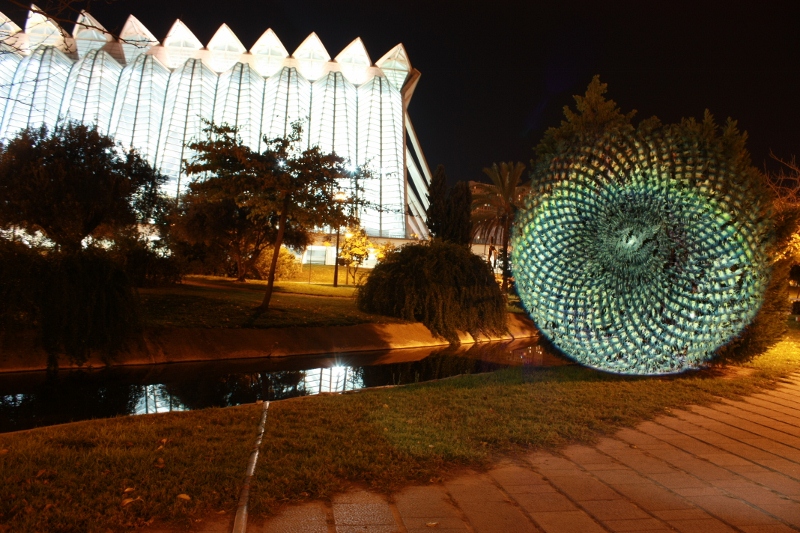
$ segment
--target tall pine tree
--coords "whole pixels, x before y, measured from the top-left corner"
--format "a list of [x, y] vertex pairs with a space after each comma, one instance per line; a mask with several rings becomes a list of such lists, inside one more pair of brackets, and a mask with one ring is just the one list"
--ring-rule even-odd
[[446, 242], [450, 242], [462, 245], [469, 245], [471, 241], [472, 226], [471, 221], [471, 192], [467, 182], [458, 182], [452, 189], [447, 186], [447, 177], [443, 166], [439, 165], [434, 173], [428, 195], [429, 203], [426, 222], [433, 238]]
[[459, 181], [448, 193], [447, 212], [447, 222], [442, 236], [442, 240], [465, 246], [469, 246], [471, 242], [472, 232], [471, 211], [472, 195], [468, 182]]
[[426, 214], [426, 222], [430, 232], [434, 238], [442, 238], [447, 218], [447, 197], [448, 193], [447, 178], [444, 167], [440, 164], [436, 169], [432, 178], [428, 194], [429, 205]]

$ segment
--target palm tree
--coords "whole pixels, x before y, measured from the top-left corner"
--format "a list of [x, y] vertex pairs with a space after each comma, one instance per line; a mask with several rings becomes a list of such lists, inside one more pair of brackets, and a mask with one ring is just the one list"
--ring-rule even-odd
[[502, 289], [505, 294], [508, 287], [508, 246], [511, 226], [516, 212], [522, 205], [523, 200], [530, 189], [529, 184], [524, 185], [520, 184], [522, 174], [526, 166], [522, 163], [502, 162], [499, 167], [496, 163], [490, 168], [483, 168], [484, 173], [491, 179], [492, 184], [478, 183], [474, 185], [472, 200], [472, 210], [473, 236], [502, 243], [503, 260], [502, 283]]

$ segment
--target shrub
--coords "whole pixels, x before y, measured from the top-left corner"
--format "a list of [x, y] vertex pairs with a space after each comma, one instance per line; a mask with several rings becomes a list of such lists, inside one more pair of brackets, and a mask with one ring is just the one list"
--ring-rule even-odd
[[362, 311], [422, 322], [434, 334], [442, 337], [454, 344], [459, 344], [458, 331], [466, 331], [474, 336], [480, 333], [488, 335], [502, 334], [506, 327], [506, 317], [505, 300], [488, 265], [480, 258], [464, 247], [450, 243], [437, 241], [430, 244], [411, 244], [389, 253], [376, 266], [364, 285], [359, 288], [357, 295], [358, 306]]
[[80, 364], [86, 361], [91, 351], [98, 351], [106, 362], [126, 346], [140, 331], [137, 297], [125, 272], [110, 259], [106, 253], [98, 250], [87, 250], [78, 254], [54, 254], [48, 258], [47, 275], [42, 281], [41, 298], [38, 304], [41, 321], [40, 327], [42, 344], [50, 356], [49, 366], [55, 367], [59, 353], [65, 354], [72, 360]]
[[180, 282], [183, 274], [179, 258], [174, 255], [165, 256], [150, 248], [144, 242], [138, 241], [115, 251], [114, 259], [122, 268], [134, 287], [145, 287], [172, 284]]
[[0, 303], [0, 331], [12, 331], [22, 327], [29, 327], [35, 325], [39, 318], [39, 300], [38, 281], [44, 277], [46, 262], [45, 257], [23, 244], [0, 239]]
[[[301, 269], [301, 265], [294, 254], [285, 248], [281, 247], [279, 253], [275, 276], [275, 280], [289, 280], [300, 276]], [[273, 253], [273, 249], [265, 249], [260, 255], [255, 265], [257, 272], [261, 277], [266, 278], [269, 272], [270, 264], [272, 260]]]

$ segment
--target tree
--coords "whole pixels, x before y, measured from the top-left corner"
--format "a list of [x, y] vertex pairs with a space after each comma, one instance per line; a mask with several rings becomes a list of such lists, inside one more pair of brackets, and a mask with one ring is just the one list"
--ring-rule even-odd
[[459, 182], [450, 189], [447, 184], [447, 177], [443, 166], [439, 165], [434, 173], [428, 195], [429, 203], [426, 222], [433, 237], [445, 241], [467, 246], [471, 243], [472, 227], [470, 213], [472, 197], [468, 182]]
[[49, 130], [46, 126], [36, 129], [25, 129], [6, 145], [0, 147], [0, 226], [21, 228], [31, 233], [41, 231], [61, 249], [68, 252], [80, 251], [85, 237], [109, 235], [120, 228], [150, 221], [160, 202], [159, 187], [167, 178], [156, 171], [133, 149], [126, 151], [115, 145], [113, 139], [98, 132], [96, 127], [67, 121]]
[[468, 183], [464, 181], [460, 181], [451, 189], [448, 195], [448, 222], [443, 236], [443, 240], [465, 246], [470, 246], [472, 239], [472, 226], [471, 213], [472, 193]]
[[453, 344], [459, 344], [458, 331], [465, 331], [475, 336], [479, 334], [498, 335], [505, 331], [507, 318], [505, 300], [488, 265], [466, 247], [453, 243], [434, 240], [427, 244], [409, 244], [387, 254], [381, 262], [376, 265], [365, 284], [360, 287], [357, 294], [357, 305], [362, 311], [397, 317], [412, 321], [420, 321], [435, 335], [443, 337]]
[[[179, 207], [172, 217], [174, 221], [172, 229], [176, 238], [195, 245], [201, 244], [209, 248], [215, 256], [229, 257], [235, 264], [237, 281], [242, 282], [255, 265], [265, 248], [269, 248], [274, 240], [275, 234], [274, 228], [269, 220], [252, 215], [252, 210], [249, 206], [237, 204], [232, 188], [238, 184], [235, 180], [227, 180], [224, 176], [214, 179], [198, 180], [190, 184], [188, 192], [181, 197]], [[217, 250], [222, 253], [213, 253]]]
[[356, 284], [356, 276], [358, 268], [368, 259], [370, 251], [373, 245], [363, 228], [359, 227], [357, 228], [348, 228], [345, 239], [339, 253], [339, 258], [340, 264], [347, 267], [347, 272], [346, 285], [352, 275], [353, 283]]
[[541, 141], [534, 149], [537, 155], [537, 159], [548, 162], [552, 154], [556, 153], [566, 145], [576, 143], [587, 143], [604, 134], [610, 132], [621, 134], [629, 134], [633, 132], [632, 120], [636, 113], [635, 109], [624, 115], [613, 100], [608, 100], [604, 96], [607, 91], [607, 85], [601, 82], [599, 76], [595, 75], [592, 79], [584, 96], [574, 95], [576, 104], [574, 112], [569, 106], [564, 106], [563, 110], [565, 118], [559, 127], [551, 127], [545, 132]]
[[528, 185], [521, 185], [521, 177], [526, 165], [520, 163], [502, 162], [499, 167], [496, 163], [490, 168], [483, 168], [484, 173], [492, 180], [491, 184], [479, 183], [475, 185], [472, 197], [472, 220], [474, 234], [485, 239], [495, 239], [501, 243], [501, 253], [503, 258], [502, 291], [506, 292], [508, 287], [509, 265], [508, 248], [511, 229], [516, 211], [522, 207], [523, 200], [530, 190]]
[[447, 222], [447, 205], [448, 191], [447, 178], [444, 167], [440, 164], [436, 169], [432, 177], [428, 193], [429, 206], [426, 212], [426, 223], [431, 234], [435, 238], [442, 236]]
[[280, 246], [291, 236], [297, 244], [304, 238], [307, 243], [309, 231], [326, 225], [333, 226], [354, 225], [358, 219], [347, 211], [358, 203], [357, 191], [351, 191], [351, 197], [342, 202], [336, 201], [336, 194], [343, 184], [349, 182], [350, 174], [345, 167], [344, 160], [334, 154], [325, 154], [317, 147], [302, 149], [302, 128], [296, 123], [289, 135], [273, 139], [264, 139], [266, 146], [262, 152], [255, 151], [244, 144], [235, 127], [206, 123], [204, 139], [188, 146], [198, 154], [187, 166], [187, 174], [197, 176], [197, 181], [222, 180], [223, 188], [237, 206], [248, 210], [247, 218], [264, 227], [270, 227], [274, 234], [272, 241], [273, 254], [263, 301], [257, 310], [262, 312], [268, 309], [273, 289]]

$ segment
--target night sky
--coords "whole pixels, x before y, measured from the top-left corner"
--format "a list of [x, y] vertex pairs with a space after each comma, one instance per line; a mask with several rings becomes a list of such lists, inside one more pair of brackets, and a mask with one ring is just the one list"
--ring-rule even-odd
[[[221, 23], [227, 23], [248, 49], [268, 26], [274, 30], [290, 53], [313, 31], [318, 34], [332, 57], [357, 36], [362, 38], [373, 62], [400, 41], [406, 46], [412, 65], [423, 73], [408, 110], [430, 166], [444, 164], [451, 180], [481, 179], [481, 168], [497, 161], [519, 160], [528, 163], [545, 129], [560, 123], [563, 105], [573, 104], [573, 94], [582, 94], [594, 73], [610, 86], [608, 95], [626, 111], [637, 108], [639, 119], [654, 115], [669, 123], [690, 116], [700, 117], [707, 107], [721, 123], [730, 115], [750, 134], [749, 146], [755, 166], [778, 168], [769, 158], [770, 149], [785, 159], [800, 153], [800, 29], [800, 1], [743, 2], [739, 1], [648, 2], [488, 1], [476, 2], [432, 0], [419, 1], [231, 0], [208, 2], [197, 0], [94, 0], [88, 10], [111, 31], [119, 31], [128, 14], [134, 14], [161, 40], [178, 17], [206, 44]], [[0, 10], [23, 26], [25, 13], [7, 0], [0, 0]], [[74, 2], [80, 9], [88, 2]]]

